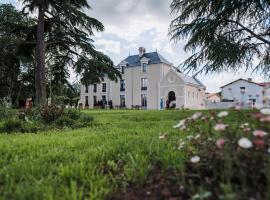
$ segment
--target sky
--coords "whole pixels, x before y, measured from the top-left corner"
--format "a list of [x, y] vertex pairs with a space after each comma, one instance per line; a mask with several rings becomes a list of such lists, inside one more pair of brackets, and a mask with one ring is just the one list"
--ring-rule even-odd
[[[170, 7], [171, 0], [87, 0], [92, 8], [93, 9], [84, 11], [90, 16], [96, 18], [103, 23], [105, 27], [105, 31], [101, 33], [96, 33], [94, 38], [95, 42], [94, 44], [98, 50], [102, 51], [112, 59], [116, 65], [130, 55], [138, 54], [138, 49], [141, 45], [146, 48], [146, 52], [150, 52], [157, 51], [170, 62], [172, 62], [176, 67], [187, 59], [191, 55], [190, 52], [184, 52], [185, 40], [175, 43], [171, 41], [168, 35], [168, 31], [170, 23], [174, 16], [170, 14]], [[243, 70], [240, 70], [236, 73], [223, 72], [218, 74], [202, 75], [197, 76], [206, 87], [208, 92], [218, 92], [221, 86], [226, 84], [239, 78], [251, 78], [257, 82], [267, 81], [257, 74], [252, 74]], [[10, 2], [20, 7], [19, 3], [15, 0], [0, 0], [1, 3]], [[77, 79], [73, 74], [72, 79]]]

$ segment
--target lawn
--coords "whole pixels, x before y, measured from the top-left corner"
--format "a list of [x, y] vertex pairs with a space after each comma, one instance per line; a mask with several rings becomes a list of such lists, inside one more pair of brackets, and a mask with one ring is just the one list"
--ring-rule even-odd
[[[181, 137], [179, 131], [172, 128], [176, 122], [185, 117], [191, 115], [190, 111], [110, 111], [84, 111], [95, 118], [91, 127], [74, 130], [56, 131], [33, 134], [2, 134], [0, 137], [0, 199], [105, 199], [120, 188], [126, 188], [128, 184], [135, 183], [139, 184], [145, 182], [149, 173], [150, 173], [154, 166], [159, 165], [165, 170], [171, 168], [180, 168], [186, 155], [182, 152], [176, 150], [176, 145]], [[170, 139], [165, 141], [159, 139], [159, 134], [164, 132], [170, 134]]]
[[[270, 134], [270, 110], [267, 115], [254, 111], [227, 111], [223, 112], [205, 111], [201, 112], [173, 110], [166, 111], [112, 110], [91, 110], [82, 112], [95, 118], [89, 127], [74, 130], [70, 129], [55, 131], [32, 133], [0, 134], [0, 199], [130, 199], [134, 200], [141, 199], [186, 199], [198, 200], [235, 199], [270, 199]], [[172, 128], [178, 123], [178, 128]]]

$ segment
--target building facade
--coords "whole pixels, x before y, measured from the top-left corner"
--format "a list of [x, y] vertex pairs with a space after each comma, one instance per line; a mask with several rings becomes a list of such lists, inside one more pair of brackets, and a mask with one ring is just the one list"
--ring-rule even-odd
[[221, 87], [222, 91], [221, 90], [221, 95], [222, 101], [226, 101], [237, 102], [248, 105], [248, 104], [255, 107], [260, 108], [265, 106], [265, 100], [269, 98], [270, 97], [268, 93], [269, 84], [267, 83], [257, 83], [252, 81], [252, 79], [244, 80], [246, 79], [239, 79], [237, 80], [232, 82]]
[[193, 77], [188, 76], [176, 70], [175, 67], [157, 52], [146, 53], [145, 49], [141, 47], [138, 55], [129, 56], [117, 65], [117, 68], [122, 72], [122, 79], [116, 83], [106, 78], [103, 83], [87, 86], [81, 85], [81, 102], [84, 108], [93, 108], [97, 106], [102, 102], [109, 105], [116, 107], [151, 109], [178, 108], [203, 109], [205, 106], [205, 86], [200, 81]]

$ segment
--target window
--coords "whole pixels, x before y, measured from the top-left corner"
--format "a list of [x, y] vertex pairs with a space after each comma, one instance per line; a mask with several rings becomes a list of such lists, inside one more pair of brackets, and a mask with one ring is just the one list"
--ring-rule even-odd
[[194, 92], [192, 92], [192, 97], [194, 100]]
[[241, 93], [245, 93], [245, 87], [240, 87], [240, 91]]
[[85, 96], [85, 106], [88, 107], [89, 106], [88, 97], [89, 96]]
[[85, 85], [85, 93], [88, 93], [88, 87], [89, 89], [88, 85]]
[[190, 92], [188, 90], [188, 98], [190, 98]]
[[121, 73], [124, 74], [125, 70], [125, 66], [121, 66]]
[[96, 93], [97, 91], [97, 84], [94, 84], [93, 87], [93, 92]]
[[103, 94], [102, 99], [103, 104], [107, 104], [106, 95], [104, 95]]
[[141, 78], [141, 90], [147, 90], [147, 78]]
[[197, 97], [198, 100], [198, 91], [196, 95]]
[[142, 94], [141, 97], [141, 105], [143, 108], [147, 108], [147, 94]]
[[142, 65], [142, 72], [146, 72], [147, 70], [147, 65], [148, 64], [144, 63]]
[[120, 80], [120, 91], [125, 91], [125, 80]]
[[97, 106], [97, 96], [93, 96], [93, 105], [96, 106]]
[[102, 83], [102, 92], [106, 92], [106, 83]]
[[125, 95], [120, 95], [120, 105], [121, 107], [125, 107]]

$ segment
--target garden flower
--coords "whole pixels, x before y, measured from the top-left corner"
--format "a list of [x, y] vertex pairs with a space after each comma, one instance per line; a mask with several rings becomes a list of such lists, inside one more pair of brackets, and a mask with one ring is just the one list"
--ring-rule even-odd
[[226, 111], [221, 111], [223, 112], [220, 112], [216, 115], [220, 118], [228, 116], [229, 113]]
[[193, 135], [188, 135], [186, 138], [189, 140], [193, 139], [194, 138]]
[[243, 129], [244, 132], [248, 132], [251, 131], [251, 128], [247, 127]]
[[200, 162], [200, 157], [198, 156], [195, 156], [191, 157], [190, 161], [193, 163], [197, 163]]
[[185, 124], [185, 120], [181, 120], [180, 122], [179, 120], [179, 123], [172, 127], [175, 128], [180, 128], [184, 126]]
[[265, 142], [263, 139], [257, 139], [252, 142], [256, 145], [254, 146], [260, 147], [264, 147], [266, 143]]
[[254, 136], [259, 137], [263, 137], [267, 135], [268, 134], [264, 131], [260, 130], [255, 130], [253, 133]]
[[180, 150], [184, 147], [185, 143], [186, 142], [181, 142], [178, 147], [178, 150]]
[[162, 133], [159, 135], [159, 139], [165, 139], [166, 137], [166, 133]]
[[252, 142], [248, 139], [244, 137], [238, 140], [238, 144], [241, 148], [248, 149], [252, 147]]
[[216, 146], [221, 149], [224, 147], [225, 143], [225, 139], [221, 138], [216, 141]]
[[227, 126], [226, 124], [217, 124], [214, 126], [214, 130], [218, 131], [222, 131], [226, 130]]
[[191, 119], [196, 120], [202, 116], [202, 113], [201, 112], [198, 112], [194, 113], [191, 117]]
[[194, 139], [196, 140], [200, 138], [200, 134], [196, 135]]
[[263, 117], [260, 119], [260, 122], [270, 122], [270, 115]]
[[260, 112], [265, 115], [270, 115], [270, 108], [264, 108], [260, 109]]

